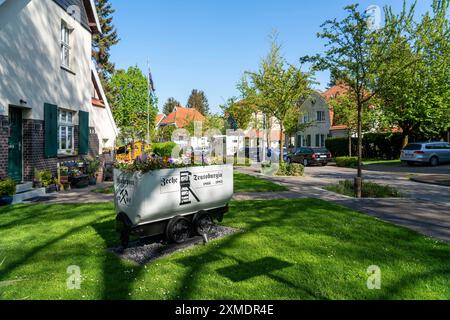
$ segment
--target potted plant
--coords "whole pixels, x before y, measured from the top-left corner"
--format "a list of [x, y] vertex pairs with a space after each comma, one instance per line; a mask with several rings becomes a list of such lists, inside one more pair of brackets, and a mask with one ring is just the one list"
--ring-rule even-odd
[[42, 187], [46, 188], [46, 193], [51, 193], [57, 191], [55, 179], [50, 171], [42, 171], [41, 174]]
[[35, 174], [33, 183], [33, 187], [36, 188], [42, 188], [42, 175], [43, 171], [41, 171], [35, 170]]
[[12, 178], [7, 178], [7, 179], [0, 181], [0, 206], [10, 205], [13, 201], [13, 197], [16, 193], [16, 182], [11, 179]]
[[89, 174], [89, 185], [96, 185], [97, 181], [97, 177], [96, 175], [100, 168], [101, 164], [99, 160], [97, 159], [93, 160], [88, 163], [87, 172], [88, 176]]

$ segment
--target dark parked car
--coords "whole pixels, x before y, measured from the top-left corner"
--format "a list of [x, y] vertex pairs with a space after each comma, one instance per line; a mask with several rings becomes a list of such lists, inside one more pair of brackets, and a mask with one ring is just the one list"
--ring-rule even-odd
[[325, 166], [332, 161], [332, 155], [327, 149], [323, 148], [300, 148], [287, 156], [287, 163], [299, 163], [305, 166], [314, 165], [320, 165]]

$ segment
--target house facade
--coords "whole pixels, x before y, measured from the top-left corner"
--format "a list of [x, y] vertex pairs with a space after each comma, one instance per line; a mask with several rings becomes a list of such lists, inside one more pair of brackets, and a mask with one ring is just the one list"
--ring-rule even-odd
[[330, 136], [331, 122], [332, 124], [330, 109], [326, 100], [319, 92], [313, 92], [309, 98], [305, 101], [301, 107], [302, 114], [299, 123], [308, 127], [304, 130], [296, 133], [296, 136], [291, 138], [289, 142], [289, 146], [295, 146], [295, 148], [308, 147], [325, 147], [325, 142]]
[[[207, 119], [200, 112], [195, 109], [182, 107], [182, 106], [175, 107], [173, 112], [168, 115], [161, 114], [157, 115], [156, 120], [156, 125], [158, 129], [165, 127], [171, 126], [177, 129], [184, 129], [185, 127], [193, 122], [203, 122]], [[208, 139], [205, 137], [191, 137], [187, 134], [178, 134], [177, 138], [174, 142], [181, 146], [185, 146], [189, 145], [195, 148], [203, 148], [208, 146]]]
[[97, 156], [106, 148], [113, 148], [118, 132], [96, 70], [91, 58], [93, 33], [101, 32], [97, 14], [93, 0], [3, 0], [0, 6], [0, 179], [8, 176], [19, 182], [32, 181], [35, 170], [49, 170], [56, 174], [57, 163], [79, 159], [88, 156]]

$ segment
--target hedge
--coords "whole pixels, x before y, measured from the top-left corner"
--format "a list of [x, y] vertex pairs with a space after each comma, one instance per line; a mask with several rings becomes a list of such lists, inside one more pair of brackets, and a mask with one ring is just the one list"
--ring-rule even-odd
[[170, 157], [172, 156], [172, 152], [176, 145], [174, 142], [168, 142], [164, 143], [153, 143], [151, 146], [151, 148], [152, 152], [160, 156], [161, 157]]
[[294, 164], [280, 163], [278, 172], [275, 174], [278, 176], [287, 176], [300, 177], [304, 175], [304, 166], [300, 164]]
[[336, 165], [339, 167], [357, 167], [358, 165], [358, 158], [356, 157], [337, 157], [336, 160]]
[[[369, 133], [364, 135], [363, 142], [363, 158], [368, 159], [377, 159], [394, 160], [399, 158], [401, 153], [402, 147], [403, 139], [401, 134], [391, 134]], [[326, 141], [326, 147], [331, 152], [334, 157], [348, 157], [349, 155], [348, 149], [349, 138], [331, 138]], [[352, 137], [352, 155], [357, 155], [357, 139]]]

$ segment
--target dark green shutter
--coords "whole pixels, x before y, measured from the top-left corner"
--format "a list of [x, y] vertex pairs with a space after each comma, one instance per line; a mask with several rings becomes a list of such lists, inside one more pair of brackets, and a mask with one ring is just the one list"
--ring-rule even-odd
[[87, 112], [80, 111], [79, 114], [79, 154], [82, 155], [87, 155], [89, 150], [89, 113]]
[[45, 103], [44, 105], [45, 139], [44, 145], [45, 153], [45, 158], [52, 158], [57, 157], [58, 149], [58, 113], [57, 106], [55, 105]]

